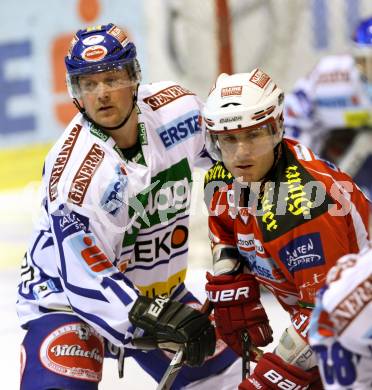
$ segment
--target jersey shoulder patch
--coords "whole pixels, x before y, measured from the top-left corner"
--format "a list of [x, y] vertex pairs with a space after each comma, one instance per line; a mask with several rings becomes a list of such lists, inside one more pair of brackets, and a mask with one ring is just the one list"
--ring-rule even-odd
[[142, 88], [144, 89], [139, 91], [143, 93], [142, 99], [153, 111], [155, 111], [186, 95], [195, 95], [194, 93], [183, 87], [179, 85], [171, 83], [159, 83], [159, 85], [150, 85], [148, 89]]
[[93, 177], [101, 164], [105, 156], [105, 152], [101, 145], [103, 140], [98, 139], [82, 124], [76, 123], [67, 130], [65, 136], [58, 141], [48, 156], [48, 164], [49, 168], [47, 171], [49, 202], [57, 201], [58, 203], [68, 201], [81, 207]]
[[57, 190], [58, 184], [70, 158], [77, 140], [81, 131], [82, 127], [78, 122], [72, 129], [66, 137], [62, 145], [60, 146], [58, 154], [54, 157], [53, 152], [48, 154], [49, 158], [54, 160], [53, 166], [51, 170], [48, 188], [50, 201], [54, 201], [57, 197]]

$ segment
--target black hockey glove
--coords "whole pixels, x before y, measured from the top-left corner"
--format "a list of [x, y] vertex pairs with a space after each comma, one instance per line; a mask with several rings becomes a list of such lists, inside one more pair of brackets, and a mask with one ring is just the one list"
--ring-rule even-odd
[[207, 356], [213, 355], [215, 348], [216, 341], [215, 336], [215, 331], [207, 315], [186, 305], [176, 301], [160, 296], [151, 299], [147, 297], [140, 296], [134, 304], [129, 314], [129, 319], [133, 325], [144, 330], [143, 337], [133, 339], [133, 344], [140, 349], [148, 349], [159, 348], [174, 352], [181, 346], [184, 348], [185, 363], [191, 366], [200, 366], [204, 361]]

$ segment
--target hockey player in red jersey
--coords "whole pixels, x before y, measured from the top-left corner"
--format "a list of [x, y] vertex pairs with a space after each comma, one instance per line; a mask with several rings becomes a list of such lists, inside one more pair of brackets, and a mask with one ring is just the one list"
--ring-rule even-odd
[[290, 316], [291, 326], [285, 329], [273, 353], [265, 353], [250, 376], [240, 384], [239, 389], [321, 388], [315, 356], [307, 341], [310, 314], [313, 308], [316, 291], [323, 285], [327, 272], [343, 254], [359, 252], [368, 243], [368, 202], [351, 178], [329, 162], [318, 159], [311, 150], [295, 141], [283, 139], [283, 109], [284, 93], [269, 76], [258, 68], [249, 73], [219, 76], [209, 95], [203, 113], [207, 128], [207, 146], [214, 157], [218, 160], [205, 176], [205, 196], [209, 211], [209, 226], [214, 266], [214, 276], [208, 274], [207, 294], [214, 307], [217, 328], [223, 339], [238, 353], [242, 354], [241, 332], [247, 328], [252, 345], [264, 346], [272, 341], [272, 333], [266, 313], [260, 303], [259, 283], [270, 290]]

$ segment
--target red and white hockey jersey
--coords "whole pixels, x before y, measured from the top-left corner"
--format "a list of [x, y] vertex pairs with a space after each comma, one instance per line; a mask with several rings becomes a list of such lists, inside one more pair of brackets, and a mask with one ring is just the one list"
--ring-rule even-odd
[[[314, 304], [316, 292], [323, 286], [328, 271], [340, 257], [348, 253], [358, 253], [368, 242], [369, 203], [362, 193], [347, 175], [331, 164], [316, 158], [312, 151], [294, 141], [284, 139], [278, 162], [268, 175], [268, 181], [258, 197], [251, 189], [248, 201], [243, 205], [235, 199], [233, 178], [220, 161], [206, 173], [205, 188], [210, 211], [209, 222], [210, 236], [213, 246], [219, 245], [226, 247], [225, 253], [233, 253], [233, 248], [237, 248], [240, 257], [259, 282], [273, 292], [281, 305], [290, 315], [294, 328], [306, 341], [309, 322], [309, 317]], [[209, 191], [212, 195], [209, 203], [208, 196]]]
[[327, 390], [346, 389], [372, 389], [372, 255], [372, 245], [371, 248], [359, 254], [352, 254], [342, 257], [327, 275], [326, 285], [318, 294], [315, 308], [312, 315], [309, 333], [309, 340], [318, 357], [320, 371], [324, 385]]

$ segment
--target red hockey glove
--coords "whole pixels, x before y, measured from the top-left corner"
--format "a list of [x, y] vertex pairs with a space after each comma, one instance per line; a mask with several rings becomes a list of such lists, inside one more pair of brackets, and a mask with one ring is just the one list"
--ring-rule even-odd
[[214, 315], [217, 331], [221, 338], [237, 353], [242, 356], [242, 347], [241, 332], [245, 329], [248, 331], [251, 343], [256, 346], [264, 346], [272, 342], [272, 331], [265, 311], [260, 302], [260, 293], [259, 286], [253, 275], [246, 274], [213, 276], [207, 272], [207, 279], [206, 290], [208, 298], [213, 304], [214, 308]]
[[278, 356], [272, 353], [265, 353], [259, 361], [252, 374], [239, 385], [239, 390], [249, 390], [290, 389], [302, 390], [307, 389], [313, 389], [312, 383], [316, 383], [319, 378], [316, 368], [309, 371], [305, 371], [293, 365], [287, 363]]

